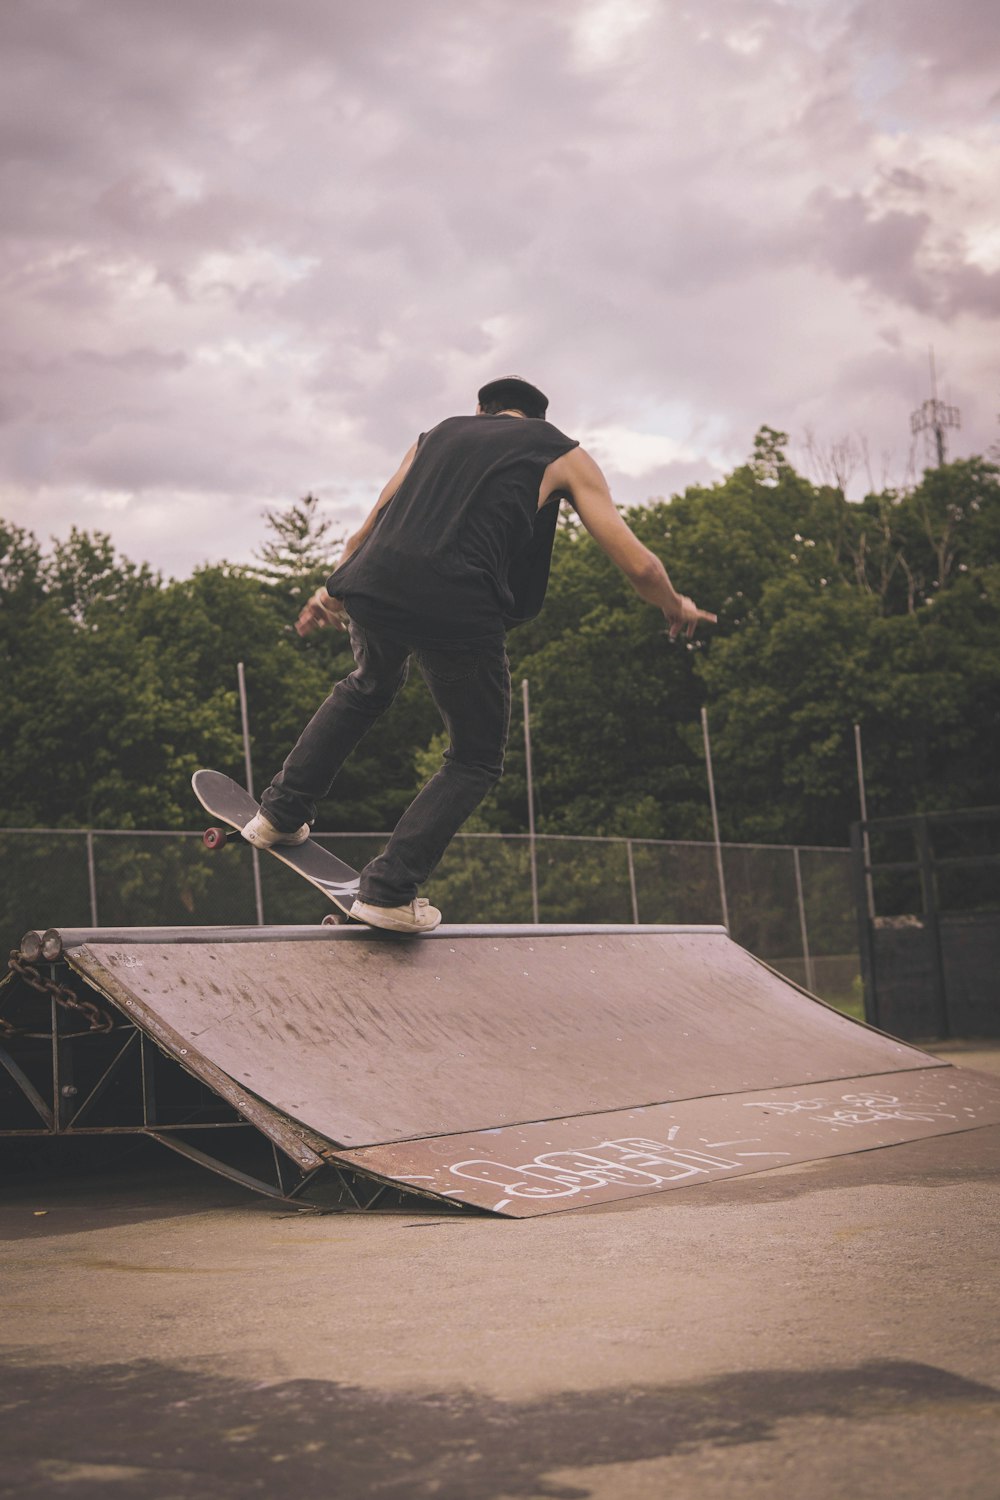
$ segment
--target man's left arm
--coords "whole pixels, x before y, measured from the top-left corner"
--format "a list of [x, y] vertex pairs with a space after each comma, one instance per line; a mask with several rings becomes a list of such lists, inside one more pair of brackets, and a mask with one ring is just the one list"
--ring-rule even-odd
[[[341, 630], [348, 629], [349, 620], [341, 600], [329, 594], [325, 586], [321, 586], [310, 598], [299, 615], [295, 628], [299, 636], [306, 636], [316, 629], [332, 625]], [[344, 550], [336, 565], [337, 569], [350, 557], [372, 532], [379, 514], [396, 494], [410, 468], [418, 446], [416, 441], [410, 448], [398, 468], [382, 490], [375, 505], [356, 532], [348, 538]]]

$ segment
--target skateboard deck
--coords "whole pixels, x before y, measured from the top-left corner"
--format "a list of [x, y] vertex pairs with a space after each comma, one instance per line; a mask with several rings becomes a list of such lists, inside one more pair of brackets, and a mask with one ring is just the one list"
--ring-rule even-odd
[[[266, 851], [298, 873], [326, 896], [342, 915], [340, 920], [346, 920], [358, 893], [359, 877], [357, 872], [327, 849], [310, 839], [298, 846], [279, 845]], [[229, 829], [208, 828], [202, 837], [205, 847], [214, 850], [222, 847], [230, 840], [241, 837], [242, 829], [259, 810], [259, 805], [246, 789], [226, 775], [210, 769], [199, 769], [192, 776], [194, 794], [208, 813], [229, 825]]]

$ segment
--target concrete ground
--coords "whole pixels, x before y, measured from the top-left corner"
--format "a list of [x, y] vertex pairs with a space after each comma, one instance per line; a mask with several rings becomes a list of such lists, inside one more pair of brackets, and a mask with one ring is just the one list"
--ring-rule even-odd
[[[997, 1331], [1000, 1128], [989, 1128], [527, 1221], [293, 1214], [144, 1145], [123, 1147], [117, 1166], [71, 1178], [16, 1178], [0, 1211], [3, 1268], [0, 1496], [137, 1500], [329, 1500], [379, 1495], [449, 1500], [590, 1500], [754, 1500], [792, 1494], [811, 1500], [996, 1500], [1000, 1493], [1000, 1348]], [[939, 1048], [952, 1062], [1000, 1073], [1000, 1048]]]

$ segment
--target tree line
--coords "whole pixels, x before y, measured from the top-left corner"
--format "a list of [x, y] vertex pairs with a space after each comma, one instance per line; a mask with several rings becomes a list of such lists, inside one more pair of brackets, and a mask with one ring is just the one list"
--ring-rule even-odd
[[[1000, 733], [1000, 469], [978, 456], [928, 471], [910, 491], [886, 490], [849, 503], [838, 486], [813, 483], [788, 464], [785, 435], [763, 426], [749, 458], [722, 481], [624, 511], [629, 526], [664, 560], [677, 586], [720, 615], [691, 645], [670, 642], [662, 616], [642, 603], [569, 512], [558, 527], [548, 600], [541, 616], [509, 637], [512, 673], [531, 684], [533, 767], [539, 832], [701, 840], [711, 836], [699, 711], [707, 705], [722, 836], [733, 841], [843, 844], [858, 809], [852, 725], [862, 724], [870, 814], [875, 816], [996, 804]], [[0, 521], [0, 676], [4, 723], [0, 756], [4, 826], [190, 829], [202, 820], [188, 780], [204, 764], [244, 777], [235, 663], [246, 664], [256, 786], [269, 780], [310, 714], [351, 663], [346, 637], [328, 630], [302, 641], [291, 627], [303, 599], [330, 571], [341, 541], [312, 496], [268, 516], [268, 537], [251, 567], [219, 563], [170, 580], [119, 555], [108, 536], [79, 530], [46, 546], [27, 530]], [[319, 813], [326, 830], [380, 830], [390, 827], [444, 748], [435, 710], [415, 673], [394, 708], [365, 739]], [[525, 759], [516, 706], [506, 776], [471, 826], [512, 833], [527, 827]]]

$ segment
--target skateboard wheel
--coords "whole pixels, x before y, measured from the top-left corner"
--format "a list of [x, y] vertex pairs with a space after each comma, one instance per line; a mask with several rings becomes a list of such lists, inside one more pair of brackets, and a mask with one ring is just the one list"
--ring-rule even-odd
[[338, 911], [327, 915], [322, 919], [322, 925], [346, 925], [350, 919], [344, 914]]
[[216, 850], [226, 845], [228, 835], [226, 830], [217, 827], [213, 827], [208, 829], [203, 833], [202, 838], [203, 845], [210, 850]]

